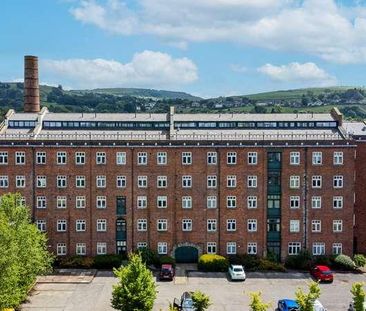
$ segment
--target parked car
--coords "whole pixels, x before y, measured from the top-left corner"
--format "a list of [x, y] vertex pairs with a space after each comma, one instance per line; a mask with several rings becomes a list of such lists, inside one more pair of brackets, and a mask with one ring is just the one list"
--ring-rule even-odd
[[[354, 304], [352, 301], [349, 305], [348, 311], [355, 311]], [[365, 310], [366, 311], [366, 302], [364, 302], [363, 305], [363, 310]]]
[[159, 279], [162, 280], [173, 280], [175, 272], [172, 264], [163, 264], [161, 267], [161, 269], [159, 275]]
[[194, 311], [196, 310], [193, 304], [192, 296], [192, 292], [184, 292], [182, 295], [180, 300], [176, 298], [174, 300], [173, 306], [179, 310], [182, 311]]
[[298, 305], [296, 301], [295, 300], [287, 299], [283, 299], [278, 301], [278, 311], [298, 311], [300, 310]]
[[333, 273], [330, 269], [330, 268], [324, 265], [317, 265], [310, 270], [311, 275], [318, 281], [331, 282], [333, 282]]
[[241, 280], [245, 281], [246, 277], [245, 270], [244, 272], [244, 267], [241, 265], [230, 265], [228, 271], [229, 275], [231, 280]]
[[314, 305], [314, 311], [327, 311], [319, 300], [315, 300]]

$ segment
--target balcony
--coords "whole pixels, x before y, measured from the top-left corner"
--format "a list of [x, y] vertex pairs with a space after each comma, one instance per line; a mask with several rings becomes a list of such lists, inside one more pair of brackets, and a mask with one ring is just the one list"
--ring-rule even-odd
[[116, 240], [119, 241], [125, 241], [127, 236], [126, 231], [117, 231], [116, 234]]
[[268, 161], [268, 168], [269, 170], [274, 169], [272, 170], [277, 170], [281, 169], [281, 162], [279, 161]]
[[267, 218], [279, 218], [281, 214], [281, 210], [278, 208], [267, 208]]
[[271, 231], [267, 232], [267, 242], [280, 242], [281, 240], [281, 236], [280, 232], [274, 231]]
[[281, 194], [281, 185], [273, 184], [275, 185], [271, 184], [268, 184], [267, 187], [267, 194], [270, 195], [277, 195]]

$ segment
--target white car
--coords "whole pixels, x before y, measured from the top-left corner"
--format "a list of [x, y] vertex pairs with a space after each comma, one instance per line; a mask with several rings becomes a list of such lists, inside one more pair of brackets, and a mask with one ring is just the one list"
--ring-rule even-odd
[[230, 265], [228, 271], [229, 275], [231, 280], [243, 280], [243, 282], [246, 278], [246, 275], [244, 269], [242, 265]]
[[315, 300], [314, 303], [314, 311], [327, 311], [327, 309], [325, 309], [319, 300]]

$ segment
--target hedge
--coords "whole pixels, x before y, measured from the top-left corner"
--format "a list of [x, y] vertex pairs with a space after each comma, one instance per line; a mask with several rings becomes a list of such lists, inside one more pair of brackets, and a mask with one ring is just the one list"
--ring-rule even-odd
[[222, 256], [215, 254], [205, 254], [200, 256], [198, 263], [198, 269], [202, 271], [219, 272], [224, 272], [228, 271], [229, 263], [228, 259]]

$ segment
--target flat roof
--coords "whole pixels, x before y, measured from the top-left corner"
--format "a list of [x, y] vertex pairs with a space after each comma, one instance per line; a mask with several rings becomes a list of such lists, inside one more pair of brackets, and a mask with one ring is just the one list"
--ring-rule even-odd
[[343, 126], [347, 133], [350, 135], [362, 136], [366, 136], [366, 124], [363, 122], [343, 122], [342, 126]]

